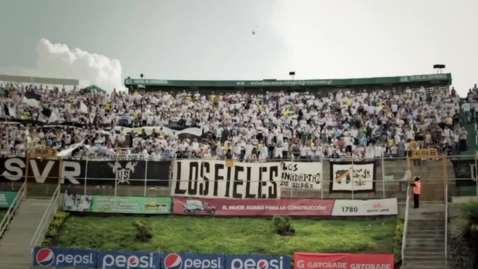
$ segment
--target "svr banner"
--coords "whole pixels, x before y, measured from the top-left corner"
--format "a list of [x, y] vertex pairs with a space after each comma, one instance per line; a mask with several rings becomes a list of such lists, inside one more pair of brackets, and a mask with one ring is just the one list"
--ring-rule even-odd
[[218, 198], [237, 198], [260, 199], [280, 199], [281, 167], [281, 163], [236, 163], [231, 167], [226, 166], [225, 161], [195, 160], [174, 161], [171, 194], [172, 196], [189, 197]]

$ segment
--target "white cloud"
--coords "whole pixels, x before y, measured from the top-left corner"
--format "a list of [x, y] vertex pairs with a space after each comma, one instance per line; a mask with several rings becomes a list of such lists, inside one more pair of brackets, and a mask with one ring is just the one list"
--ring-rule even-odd
[[108, 92], [112, 92], [113, 89], [124, 90], [124, 86], [122, 78], [122, 67], [120, 62], [115, 59], [111, 59], [106, 56], [88, 52], [77, 48], [69, 48], [66, 44], [53, 43], [46, 39], [41, 39], [38, 44], [36, 50], [37, 56], [36, 67], [32, 69], [17, 67], [2, 68], [0, 72], [11, 75], [28, 76], [36, 76], [53, 78], [72, 79], [76, 79], [80, 80], [80, 86], [84, 87], [90, 84], [94, 84]]

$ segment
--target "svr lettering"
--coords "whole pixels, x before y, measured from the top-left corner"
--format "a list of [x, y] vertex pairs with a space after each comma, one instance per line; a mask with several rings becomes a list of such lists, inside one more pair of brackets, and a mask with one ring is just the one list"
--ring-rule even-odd
[[[3, 172], [2, 175], [9, 180], [13, 181], [17, 181], [23, 179], [24, 177], [25, 164], [23, 160], [19, 159], [7, 159], [5, 162], [5, 167], [6, 171]], [[77, 162], [64, 161], [62, 170], [63, 177], [61, 181], [62, 184], [66, 178], [72, 184], [79, 184], [79, 181], [75, 177], [80, 176], [81, 172], [81, 165]], [[45, 167], [41, 172], [35, 160], [30, 160], [30, 167], [36, 182], [39, 183], [44, 183], [55, 163], [55, 161], [48, 161]]]

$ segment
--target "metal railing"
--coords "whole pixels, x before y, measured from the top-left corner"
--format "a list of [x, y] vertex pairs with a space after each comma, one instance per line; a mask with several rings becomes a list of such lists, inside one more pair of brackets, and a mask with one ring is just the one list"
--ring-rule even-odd
[[445, 260], [445, 268], [449, 268], [447, 267], [448, 259], [448, 205], [449, 207], [448, 198], [448, 185], [445, 185], [445, 225], [445, 244], [444, 248]]
[[[188, 188], [188, 184], [205, 183], [209, 179], [209, 189], [213, 183], [221, 186], [229, 180], [234, 180], [234, 175], [227, 179], [215, 180], [218, 176], [224, 176], [226, 167], [224, 161], [199, 159], [195, 160], [182, 160], [183, 164], [179, 175], [178, 161], [149, 161], [131, 162], [125, 161], [118, 164], [113, 161], [88, 161], [65, 159], [61, 160], [64, 169], [59, 169], [59, 165], [55, 164], [46, 166], [31, 158], [29, 164], [32, 169], [25, 170], [19, 180], [14, 171], [5, 170], [4, 180], [0, 182], [0, 191], [6, 191], [15, 188], [20, 188], [23, 175], [28, 172], [28, 196], [33, 197], [51, 197], [58, 185], [58, 177], [62, 178], [62, 192], [66, 191], [73, 194], [119, 196], [170, 196], [177, 186], [182, 189]], [[260, 163], [234, 162], [234, 166], [253, 167], [248, 175], [243, 174], [239, 179], [253, 183], [259, 180], [258, 173], [264, 167], [276, 167], [280, 173], [272, 175], [277, 183], [277, 191], [281, 190], [281, 198], [315, 198], [368, 199], [399, 198], [401, 203], [405, 203], [406, 194], [401, 179], [407, 163], [405, 159], [392, 159], [382, 158], [374, 161], [374, 168], [366, 168], [373, 172], [368, 175], [351, 173], [350, 182], [360, 182], [356, 184], [349, 184], [347, 189], [342, 188], [340, 193], [335, 189], [336, 183], [334, 171], [338, 169], [332, 168], [328, 160], [313, 162], [291, 162], [287, 163], [305, 167], [296, 171], [288, 170], [291, 176], [282, 172], [283, 163], [278, 161]], [[430, 160], [421, 161], [420, 167], [410, 163], [411, 172], [424, 178], [428, 191], [426, 196], [422, 197], [423, 201], [444, 202], [444, 181], [455, 182], [470, 180], [475, 178], [455, 178], [448, 173], [453, 171], [454, 166], [450, 160]], [[283, 186], [282, 183], [293, 182], [294, 177], [299, 182], [308, 180], [303, 175], [313, 176], [314, 188]], [[462, 184], [456, 183], [455, 186], [450, 185], [449, 194], [456, 197], [462, 194]], [[469, 164], [475, 164], [477, 156], [465, 156], [463, 164], [457, 163], [470, 171]], [[26, 162], [20, 158], [7, 160], [21, 167], [26, 167]], [[358, 161], [348, 162], [355, 168], [368, 159]], [[216, 170], [212, 169], [216, 165], [220, 165], [222, 169]], [[204, 174], [196, 173], [197, 169], [201, 172], [204, 165]], [[447, 166], [447, 173], [440, 168]], [[194, 167], [187, 163], [197, 163]], [[53, 163], [60, 160], [47, 160]], [[188, 177], [191, 171], [194, 178]], [[474, 180], [471, 186], [478, 185]], [[209, 170], [206, 170], [205, 164], [209, 165]], [[315, 182], [315, 177], [320, 180]]]
[[20, 205], [23, 200], [24, 196], [24, 192], [23, 190], [25, 186], [24, 182], [22, 186], [18, 191], [16, 196], [0, 224], [0, 239], [1, 239], [9, 224], [12, 217], [13, 217]]
[[59, 201], [61, 193], [61, 188], [62, 187], [58, 186], [50, 200], [50, 201], [47, 208], [44, 213], [31, 241], [30, 244], [33, 254], [33, 248], [38, 245], [38, 243], [44, 236], [45, 229], [47, 229], [54, 215], [58, 209], [59, 205]]
[[407, 181], [407, 192], [405, 209], [404, 224], [402, 239], [401, 254], [402, 258], [402, 264], [405, 265], [405, 254], [406, 242], [408, 226], [408, 220], [410, 201], [410, 186]]

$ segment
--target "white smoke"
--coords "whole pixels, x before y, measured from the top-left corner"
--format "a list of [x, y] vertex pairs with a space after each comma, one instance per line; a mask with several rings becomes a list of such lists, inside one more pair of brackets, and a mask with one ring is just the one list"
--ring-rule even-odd
[[76, 48], [70, 49], [67, 45], [58, 43], [55, 44], [46, 39], [41, 39], [38, 44], [36, 50], [38, 58], [37, 57], [36, 68], [38, 72], [42, 77], [46, 77], [68, 79], [77, 79], [81, 81], [80, 86], [84, 87], [93, 84], [101, 88], [110, 93], [114, 90], [124, 90], [124, 85], [122, 79], [122, 67], [120, 62], [115, 59], [111, 59], [106, 56], [92, 53]]

